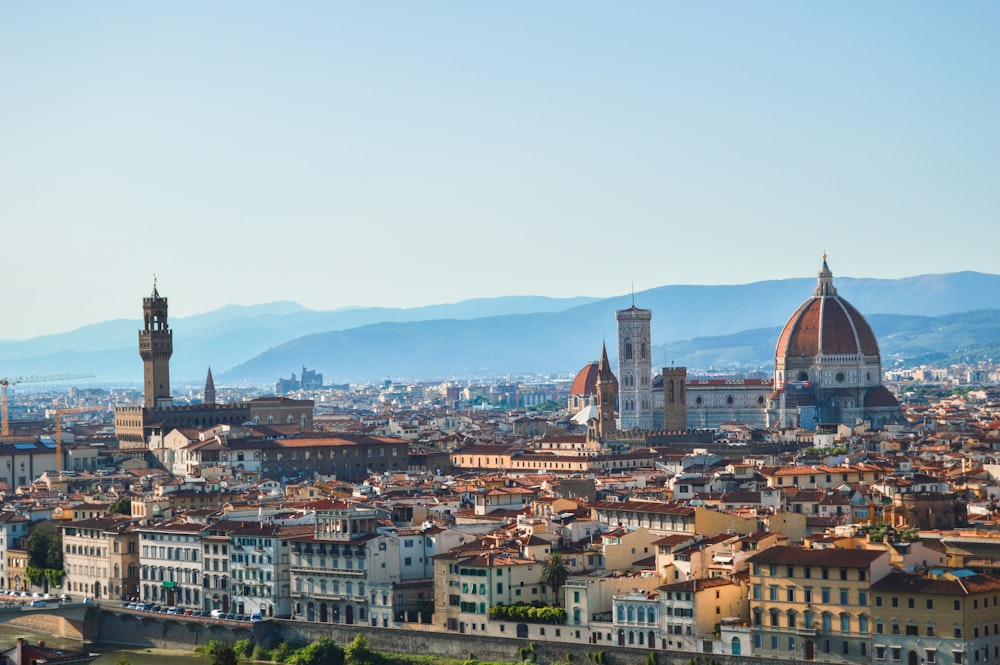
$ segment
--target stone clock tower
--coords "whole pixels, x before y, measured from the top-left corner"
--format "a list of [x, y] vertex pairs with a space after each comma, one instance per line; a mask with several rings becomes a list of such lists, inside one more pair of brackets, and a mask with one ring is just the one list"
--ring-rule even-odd
[[637, 308], [633, 304], [631, 308], [617, 311], [619, 350], [618, 358], [619, 362], [619, 400], [620, 426], [622, 430], [634, 429], [653, 430], [653, 419], [651, 344], [651, 310]]
[[169, 361], [172, 355], [172, 331], [168, 325], [168, 310], [167, 299], [159, 296], [155, 279], [151, 296], [143, 299], [144, 328], [139, 331], [139, 350], [144, 366], [144, 408], [151, 409], [172, 405], [169, 372]]

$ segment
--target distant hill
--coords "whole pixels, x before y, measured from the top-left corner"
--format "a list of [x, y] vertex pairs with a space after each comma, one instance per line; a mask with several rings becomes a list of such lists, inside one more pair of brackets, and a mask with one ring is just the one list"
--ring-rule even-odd
[[[226, 373], [226, 382], [258, 382], [293, 363], [295, 358], [308, 358], [310, 367], [336, 367], [338, 380], [364, 381], [389, 376], [399, 379], [468, 377], [543, 372], [549, 373], [574, 371], [595, 358], [600, 350], [588, 330], [563, 323], [564, 313], [457, 321], [438, 321], [403, 324], [382, 324], [303, 337], [270, 350]], [[880, 341], [884, 368], [922, 363], [964, 362], [1000, 357], [1000, 309], [932, 317], [877, 315], [867, 317]], [[688, 367], [691, 373], [715, 372], [762, 372], [768, 375], [773, 370], [774, 352], [781, 325], [718, 336], [708, 336], [653, 346], [654, 367], [675, 365]]]
[[[604, 299], [525, 297], [490, 298], [408, 309], [358, 307], [333, 311], [312, 311], [292, 302], [227, 307], [195, 316], [171, 319], [176, 344], [170, 370], [174, 384], [202, 381], [210, 364], [219, 383], [270, 383], [305, 366], [323, 373], [328, 382], [385, 378], [419, 378], [573, 371], [599, 355], [601, 339], [607, 340], [610, 355], [617, 353], [615, 311], [632, 305], [632, 295]], [[635, 294], [635, 305], [653, 310], [654, 365], [683, 364], [694, 369], [743, 370], [757, 367], [770, 371], [778, 329], [815, 288], [815, 277], [726, 286], [666, 285]], [[835, 278], [838, 291], [868, 317], [880, 339], [887, 368], [891, 356], [926, 362], [962, 357], [996, 357], [996, 310], [1000, 310], [1000, 275], [964, 272], [890, 280]], [[102, 322], [66, 333], [0, 343], [0, 376], [93, 372], [100, 383], [141, 383], [141, 364], [137, 350], [138, 319]]]

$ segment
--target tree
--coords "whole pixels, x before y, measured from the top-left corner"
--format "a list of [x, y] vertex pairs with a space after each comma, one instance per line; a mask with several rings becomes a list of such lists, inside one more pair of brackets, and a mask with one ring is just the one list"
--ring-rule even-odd
[[351, 643], [344, 648], [344, 662], [348, 665], [380, 665], [382, 660], [378, 653], [371, 650], [368, 645], [366, 638], [362, 635], [358, 634]]
[[547, 558], [543, 564], [542, 569], [542, 581], [548, 585], [553, 591], [558, 602], [559, 591], [565, 583], [569, 575], [569, 570], [559, 552], [553, 552]]
[[120, 514], [128, 516], [131, 516], [131, 500], [126, 497], [122, 497], [115, 502], [109, 509], [109, 514]]
[[233, 647], [227, 644], [221, 644], [212, 652], [212, 665], [238, 665], [238, 659]]

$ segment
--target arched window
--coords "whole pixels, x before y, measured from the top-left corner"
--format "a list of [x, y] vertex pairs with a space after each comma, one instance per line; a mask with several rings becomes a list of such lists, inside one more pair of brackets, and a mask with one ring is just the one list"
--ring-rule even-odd
[[741, 655], [741, 643], [739, 637], [733, 637], [731, 641], [731, 649], [730, 653], [733, 655]]
[[787, 626], [790, 628], [795, 628], [797, 619], [796, 616], [796, 612], [793, 610], [789, 610], [787, 613]]
[[640, 623], [645, 622], [645, 610], [642, 606], [637, 609], [637, 613], [636, 620]]
[[649, 623], [655, 623], [656, 619], [656, 612], [655, 608], [649, 608], [648, 612], [648, 616], [647, 619]]
[[846, 633], [850, 632], [850, 615], [845, 613], [840, 615], [840, 631]]
[[620, 606], [617, 609], [617, 617], [619, 622], [623, 622], [625, 619], [624, 607]]
[[633, 360], [633, 353], [632, 342], [630, 338], [626, 338], [624, 342], [624, 354], [626, 360]]
[[779, 618], [779, 611], [776, 609], [771, 609], [770, 612], [770, 626], [776, 627], [780, 625]]
[[627, 608], [627, 619], [630, 623], [631, 622], [635, 620], [635, 612], [634, 608], [630, 606], [630, 607]]

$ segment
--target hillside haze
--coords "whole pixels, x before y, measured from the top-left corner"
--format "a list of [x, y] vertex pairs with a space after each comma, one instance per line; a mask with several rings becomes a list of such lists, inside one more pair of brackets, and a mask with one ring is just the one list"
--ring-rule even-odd
[[[406, 309], [357, 307], [333, 311], [312, 311], [292, 302], [227, 307], [190, 317], [171, 318], [175, 347], [170, 369], [174, 386], [201, 382], [210, 364], [219, 383], [271, 383], [306, 366], [323, 373], [328, 383], [396, 378], [442, 378], [544, 372], [573, 372], [598, 356], [602, 339], [607, 341], [612, 358], [617, 350], [615, 311], [632, 305], [632, 296], [564, 299], [514, 296]], [[739, 371], [756, 368], [769, 371], [779, 329], [816, 286], [815, 277], [726, 286], [674, 285], [635, 293], [635, 305], [653, 310], [654, 366], [676, 364], [700, 370]], [[993, 357], [994, 340], [999, 339], [1000, 276], [968, 272], [889, 279], [834, 278], [840, 294], [857, 307], [873, 325], [882, 349], [885, 367], [908, 358], [929, 362], [968, 355]], [[143, 373], [136, 342], [140, 319], [97, 323], [66, 333], [0, 343], [0, 376], [94, 373], [93, 383], [139, 385]]]

